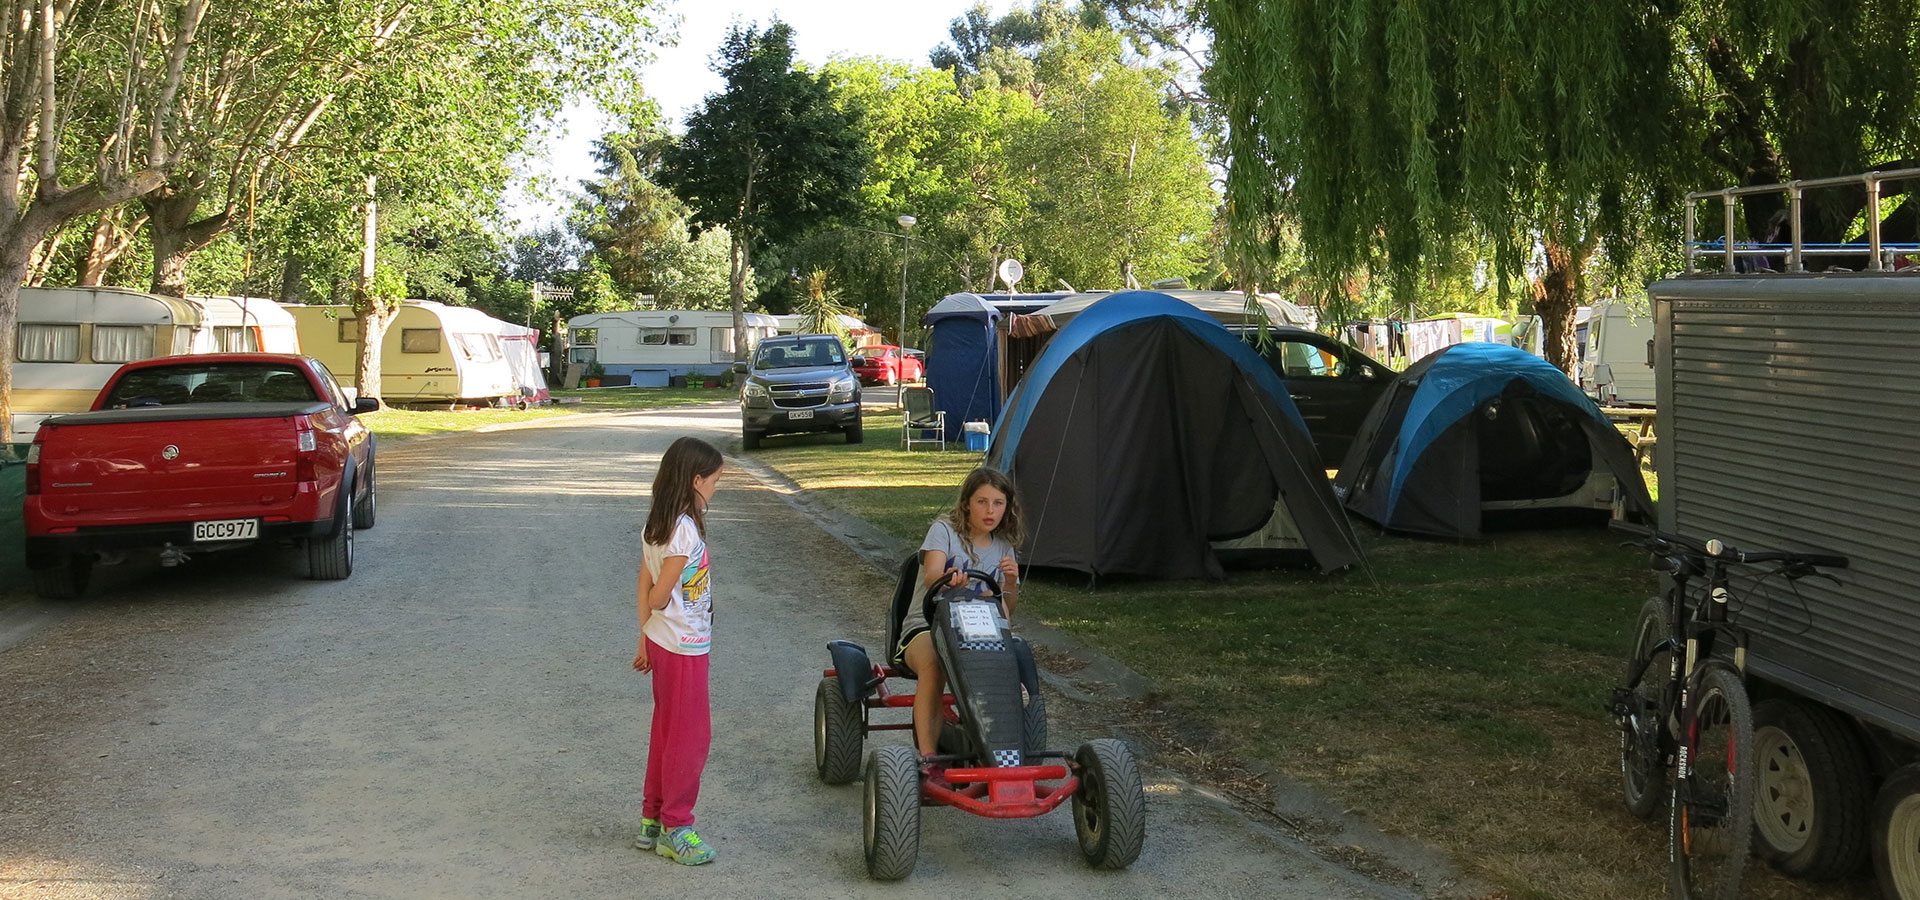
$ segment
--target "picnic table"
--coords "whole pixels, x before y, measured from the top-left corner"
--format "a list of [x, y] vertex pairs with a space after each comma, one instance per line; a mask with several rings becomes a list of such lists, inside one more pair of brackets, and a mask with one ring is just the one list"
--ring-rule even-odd
[[1654, 432], [1657, 409], [1642, 407], [1602, 407], [1601, 412], [1615, 422], [1625, 426], [1623, 433], [1635, 451], [1636, 461], [1647, 461], [1657, 443], [1657, 437]]

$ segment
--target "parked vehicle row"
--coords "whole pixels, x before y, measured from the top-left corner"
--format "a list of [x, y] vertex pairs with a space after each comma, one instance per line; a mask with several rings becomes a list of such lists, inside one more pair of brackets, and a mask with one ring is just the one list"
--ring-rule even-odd
[[354, 531], [374, 526], [377, 512], [375, 437], [356, 416], [380, 408], [377, 398], [350, 400], [326, 367], [309, 356], [247, 353], [174, 356], [129, 363], [114, 373], [86, 413], [52, 417], [41, 424], [28, 451], [24, 515], [27, 564], [37, 593], [46, 598], [70, 598], [84, 591], [97, 558], [130, 550], [159, 550], [162, 565], [178, 564], [193, 555], [272, 541], [292, 542], [305, 548], [310, 578], [334, 580], [350, 577], [354, 560]]

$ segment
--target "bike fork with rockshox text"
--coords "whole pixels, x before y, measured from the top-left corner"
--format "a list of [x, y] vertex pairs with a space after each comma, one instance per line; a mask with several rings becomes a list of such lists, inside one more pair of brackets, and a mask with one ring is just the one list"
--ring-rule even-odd
[[1625, 686], [1614, 691], [1610, 707], [1621, 729], [1620, 750], [1625, 800], [1630, 813], [1649, 819], [1657, 811], [1664, 784], [1669, 805], [1669, 895], [1677, 900], [1732, 900], [1737, 897], [1752, 839], [1755, 772], [1753, 712], [1744, 681], [1747, 634], [1729, 621], [1732, 594], [1728, 571], [1732, 564], [1778, 563], [1773, 573], [1791, 581], [1848, 564], [1843, 557], [1775, 552], [1741, 552], [1717, 540], [1701, 542], [1616, 521], [1612, 529], [1633, 537], [1629, 544], [1651, 552], [1655, 565], [1672, 583], [1664, 598], [1650, 598], [1637, 619]]

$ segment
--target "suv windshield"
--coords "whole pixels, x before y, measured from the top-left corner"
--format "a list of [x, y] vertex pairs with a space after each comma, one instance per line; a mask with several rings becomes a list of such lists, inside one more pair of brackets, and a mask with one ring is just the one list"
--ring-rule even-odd
[[206, 363], [140, 369], [126, 374], [115, 386], [100, 408], [104, 409], [214, 402], [310, 402], [318, 399], [305, 376], [291, 365], [251, 363]]
[[790, 341], [761, 341], [756, 353], [754, 367], [760, 369], [799, 368], [839, 365], [844, 364], [844, 356], [838, 341], [826, 340], [810, 340]]

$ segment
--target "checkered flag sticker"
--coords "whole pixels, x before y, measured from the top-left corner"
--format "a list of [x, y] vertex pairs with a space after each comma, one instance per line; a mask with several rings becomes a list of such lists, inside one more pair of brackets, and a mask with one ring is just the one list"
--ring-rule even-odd
[[994, 763], [998, 767], [1014, 767], [1022, 764], [1022, 752], [1016, 749], [993, 750]]

